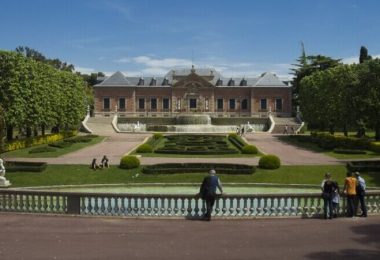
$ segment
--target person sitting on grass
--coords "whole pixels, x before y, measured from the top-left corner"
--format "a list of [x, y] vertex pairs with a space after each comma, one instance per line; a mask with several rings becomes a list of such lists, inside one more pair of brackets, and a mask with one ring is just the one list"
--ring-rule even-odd
[[100, 167], [97, 163], [97, 162], [96, 158], [93, 158], [91, 165], [91, 169], [95, 170], [100, 169]]
[[101, 167], [104, 168], [109, 168], [109, 160], [107, 156], [105, 155], [104, 155], [101, 161]]

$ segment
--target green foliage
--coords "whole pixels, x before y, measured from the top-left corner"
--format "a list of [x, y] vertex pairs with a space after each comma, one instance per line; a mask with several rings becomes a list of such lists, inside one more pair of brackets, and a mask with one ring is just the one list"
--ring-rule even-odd
[[347, 149], [337, 149], [337, 148], [333, 150], [335, 152], [333, 153], [346, 154], [366, 154], [367, 152], [363, 150]]
[[166, 125], [147, 125], [146, 129], [148, 130], [146, 131], [154, 131], [167, 132], [168, 130], [168, 126]]
[[29, 150], [29, 153], [37, 153], [52, 152], [56, 151], [56, 149], [52, 147], [46, 146], [42, 146], [34, 148], [33, 148]]
[[259, 161], [259, 167], [263, 169], [277, 169], [281, 166], [281, 162], [279, 158], [277, 156], [273, 155], [265, 155], [261, 157]]
[[140, 162], [138, 158], [136, 156], [132, 156], [128, 155], [127, 156], [123, 156], [121, 159], [119, 167], [123, 169], [131, 169], [136, 168], [140, 166]]
[[0, 51], [0, 102], [2, 106], [7, 108], [4, 115], [6, 126], [9, 130], [15, 127], [32, 129], [40, 127], [56, 126], [65, 129], [76, 129], [86, 112], [86, 85], [81, 77], [66, 70], [59, 70], [32, 57], [27, 57], [15, 52]]
[[153, 151], [153, 147], [151, 145], [147, 144], [143, 144], [139, 146], [136, 151], [138, 153], [152, 153]]
[[248, 144], [240, 137], [242, 136], [240, 136], [235, 133], [230, 133], [228, 136], [229, 141], [233, 144], [240, 150], [242, 151], [243, 147]]
[[142, 171], [146, 174], [167, 174], [190, 173], [208, 173], [210, 169], [215, 169], [218, 174], [251, 174], [255, 172], [256, 168], [253, 166], [241, 164], [229, 164], [207, 163], [168, 163], [164, 164], [160, 164], [144, 166]]
[[157, 140], [163, 138], [163, 135], [160, 133], [154, 133], [153, 135], [153, 139]]
[[380, 142], [371, 142], [370, 145], [369, 149], [372, 151], [380, 154]]
[[59, 141], [59, 142], [50, 143], [49, 146], [59, 148], [66, 148], [72, 145], [72, 143], [70, 142]]
[[242, 153], [245, 154], [257, 154], [258, 152], [258, 150], [256, 146], [252, 145], [245, 145], [242, 149]]
[[4, 145], [5, 133], [5, 129], [4, 112], [5, 114], [4, 110], [0, 104], [0, 154], [3, 150], [4, 152]]
[[6, 168], [7, 172], [41, 172], [45, 170], [47, 166], [47, 163], [43, 162], [32, 162], [14, 161], [7, 161], [6, 164]]

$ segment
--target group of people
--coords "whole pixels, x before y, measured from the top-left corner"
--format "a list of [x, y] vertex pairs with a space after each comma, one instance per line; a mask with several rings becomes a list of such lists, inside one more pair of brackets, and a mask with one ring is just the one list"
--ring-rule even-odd
[[107, 156], [105, 154], [101, 160], [101, 163], [99, 164], [97, 163], [97, 159], [95, 158], [94, 157], [91, 163], [91, 169], [96, 170], [98, 169], [109, 168], [110, 164], [109, 166], [109, 160]]
[[237, 126], [236, 133], [237, 134], [240, 136], [244, 136], [245, 132], [245, 127], [243, 126]]
[[[343, 191], [346, 197], [347, 201], [347, 216], [352, 217], [356, 216], [358, 203], [360, 205], [361, 213], [360, 217], [367, 217], [367, 209], [365, 203], [365, 195], [366, 185], [365, 180], [361, 177], [359, 172], [351, 173], [353, 172], [348, 172], [344, 184]], [[322, 197], [324, 201], [324, 219], [330, 219], [335, 218], [338, 216], [340, 197], [340, 192], [339, 187], [337, 182], [332, 179], [330, 173], [326, 173], [325, 178], [322, 182], [321, 186], [322, 192]]]
[[296, 134], [296, 132], [293, 125], [292, 127], [291, 125], [290, 130], [290, 131], [289, 133], [288, 125], [285, 125], [284, 127], [283, 134], [290, 134], [288, 133], [292, 134]]

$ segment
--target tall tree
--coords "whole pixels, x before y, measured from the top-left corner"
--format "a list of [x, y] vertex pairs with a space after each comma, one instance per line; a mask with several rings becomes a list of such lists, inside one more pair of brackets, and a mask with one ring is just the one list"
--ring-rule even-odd
[[359, 63], [361, 64], [365, 62], [366, 60], [370, 60], [373, 58], [369, 55], [368, 54], [368, 50], [365, 46], [361, 46], [360, 50]]

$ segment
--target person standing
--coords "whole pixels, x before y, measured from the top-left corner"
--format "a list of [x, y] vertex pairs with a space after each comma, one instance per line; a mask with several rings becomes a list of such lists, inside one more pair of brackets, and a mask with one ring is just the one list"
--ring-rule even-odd
[[209, 171], [209, 175], [205, 177], [200, 188], [200, 192], [199, 193], [202, 199], [205, 201], [206, 205], [206, 212], [203, 217], [205, 220], [210, 221], [211, 219], [211, 215], [216, 198], [217, 195], [216, 192], [217, 187], [222, 195], [223, 191], [222, 186], [218, 176], [216, 176], [216, 171], [213, 169]]
[[284, 128], [283, 134], [288, 134], [288, 125], [285, 125]]
[[355, 177], [354, 179], [352, 172], [348, 172], [345, 181], [343, 190], [346, 196], [347, 200], [347, 216], [350, 217], [354, 217], [355, 215], [355, 205], [356, 191], [357, 181]]
[[321, 185], [322, 191], [322, 197], [324, 201], [324, 219], [328, 219], [326, 218], [332, 219], [333, 215], [333, 202], [332, 202], [334, 190], [335, 190], [335, 185], [331, 178], [331, 174], [330, 173], [326, 173], [325, 175], [325, 179], [323, 180]]
[[104, 155], [101, 161], [102, 168], [109, 168], [109, 160], [107, 156], [105, 155]]
[[359, 172], [355, 172], [355, 176], [357, 180], [356, 193], [358, 200], [360, 204], [361, 210], [361, 217], [367, 217], [367, 210], [365, 202], [365, 195], [366, 185], [365, 180], [361, 177]]

